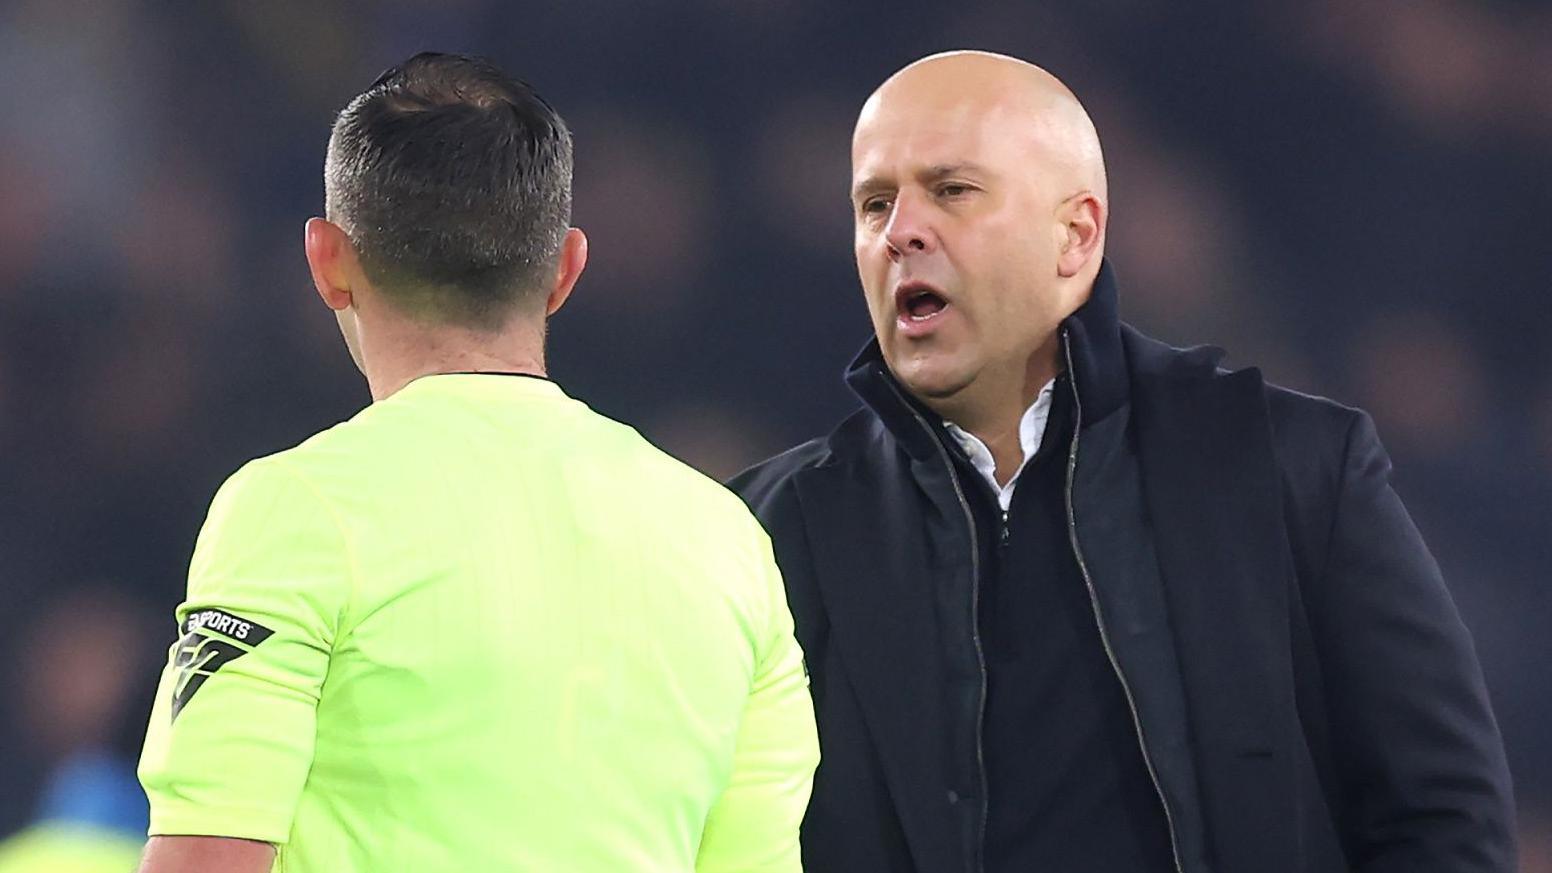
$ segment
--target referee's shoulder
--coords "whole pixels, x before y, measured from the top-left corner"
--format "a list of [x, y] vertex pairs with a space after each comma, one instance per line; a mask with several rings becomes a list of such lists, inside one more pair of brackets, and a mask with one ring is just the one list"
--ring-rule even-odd
[[700, 530], [719, 530], [724, 534], [763, 533], [757, 522], [741, 501], [720, 482], [655, 444], [632, 425], [584, 407], [585, 414], [571, 424], [579, 438], [573, 445], [585, 444], [588, 451], [597, 453], [589, 462], [598, 469], [607, 471], [612, 491], [601, 499], [621, 499], [626, 491], [632, 494], [632, 501], [653, 506], [660, 521], [692, 526]]
[[[721, 524], [730, 524], [756, 531], [760, 529], [752, 514], [740, 499], [722, 483], [686, 462], [659, 448], [644, 437], [636, 434], [649, 465], [656, 469], [654, 476], [665, 490], [674, 493], [679, 502], [692, 504], [698, 513]], [[634, 434], [634, 429], [620, 425]]]
[[290, 482], [303, 486], [321, 498], [339, 489], [349, 489], [364, 476], [369, 478], [374, 444], [380, 442], [372, 438], [371, 429], [360, 427], [359, 414], [316, 433], [294, 445], [248, 460], [229, 476], [224, 487], [236, 488], [246, 483], [265, 482], [269, 483]]

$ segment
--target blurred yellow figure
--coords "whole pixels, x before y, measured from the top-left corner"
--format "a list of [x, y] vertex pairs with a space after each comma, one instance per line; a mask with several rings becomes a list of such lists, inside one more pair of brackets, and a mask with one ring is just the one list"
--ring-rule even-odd
[[[148, 825], [148, 803], [136, 777], [134, 760], [115, 745], [114, 731], [135, 694], [133, 676], [148, 667], [144, 660], [124, 654], [148, 648], [153, 638], [140, 608], [120, 592], [106, 585], [90, 584], [61, 591], [39, 610], [20, 649], [24, 659], [19, 673], [25, 677], [18, 706], [29, 751], [49, 763], [48, 776], [36, 803], [34, 820], [26, 827], [0, 841], [0, 873], [127, 873], [135, 868]], [[69, 683], [57, 682], [59, 674], [72, 677]]]
[[147, 824], [147, 802], [136, 781], [133, 762], [105, 749], [84, 749], [71, 754], [54, 769], [40, 799], [37, 819], [29, 826], [0, 842], [0, 873], [129, 873], [137, 862]]
[[134, 868], [138, 860], [142, 841], [139, 837], [103, 827], [60, 822], [45, 822], [28, 828], [0, 843], [0, 873], [126, 873]]

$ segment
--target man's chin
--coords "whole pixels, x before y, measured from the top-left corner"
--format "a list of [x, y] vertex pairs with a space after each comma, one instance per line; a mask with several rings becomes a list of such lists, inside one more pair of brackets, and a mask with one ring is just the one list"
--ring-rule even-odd
[[890, 367], [896, 378], [910, 393], [925, 401], [940, 401], [952, 399], [971, 383], [971, 376], [948, 367], [934, 366], [937, 362], [909, 361], [898, 367]]

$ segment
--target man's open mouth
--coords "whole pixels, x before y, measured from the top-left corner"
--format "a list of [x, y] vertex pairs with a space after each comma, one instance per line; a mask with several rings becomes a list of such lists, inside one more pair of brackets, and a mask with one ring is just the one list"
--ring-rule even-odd
[[912, 321], [924, 321], [942, 312], [948, 305], [948, 301], [940, 294], [930, 287], [923, 285], [914, 285], [901, 288], [896, 295], [898, 309], [901, 316]]

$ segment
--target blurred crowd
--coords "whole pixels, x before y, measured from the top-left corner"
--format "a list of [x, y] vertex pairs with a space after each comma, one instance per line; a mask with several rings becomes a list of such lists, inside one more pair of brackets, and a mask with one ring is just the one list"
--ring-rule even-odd
[[1085, 100], [1105, 143], [1113, 196], [1109, 246], [1128, 320], [1171, 342], [1224, 345], [1234, 366], [1260, 365], [1272, 380], [1370, 409], [1397, 464], [1396, 483], [1437, 556], [1478, 645], [1517, 781], [1526, 872], [1552, 869], [1552, 315], [1552, 6], [1507, 0], [1281, 0], [1253, 3], [1101, 0], [1080, 4], [614, 0], [522, 5], [492, 0], [220, 0], [192, 5], [129, 0], [0, 0], [0, 648], [0, 836], [47, 820], [78, 819], [124, 835], [144, 828], [129, 777], [195, 534], [217, 484], [246, 459], [284, 448], [358, 410], [369, 399], [310, 283], [301, 253], [301, 222], [321, 209], [321, 160], [333, 113], [388, 65], [424, 48], [483, 53], [534, 84], [571, 123], [577, 143], [575, 220], [592, 238], [590, 269], [551, 331], [551, 372], [569, 391], [716, 477], [826, 429], [854, 405], [838, 375], [870, 329], [850, 264], [849, 131], [862, 98], [896, 67], [931, 51], [968, 46], [1007, 52], [1052, 68]]

